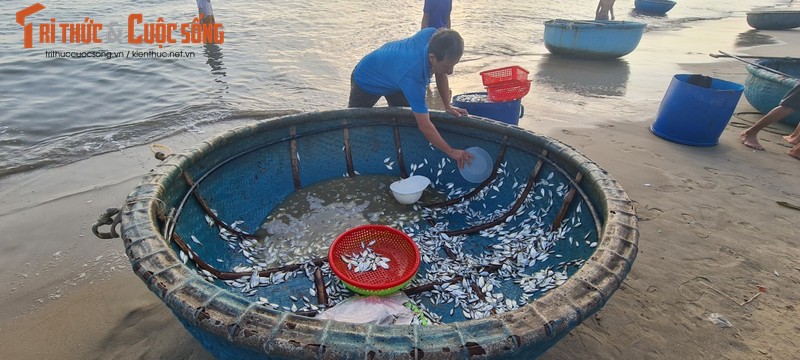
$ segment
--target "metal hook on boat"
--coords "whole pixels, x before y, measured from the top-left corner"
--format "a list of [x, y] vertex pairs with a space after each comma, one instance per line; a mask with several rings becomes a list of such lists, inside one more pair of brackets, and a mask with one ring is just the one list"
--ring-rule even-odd
[[[117, 208], [108, 208], [105, 213], [100, 216], [97, 221], [92, 227], [92, 231], [95, 236], [101, 239], [106, 239], [119, 238], [120, 236], [115, 229], [117, 225], [119, 225], [121, 221], [121, 211]], [[99, 230], [99, 226], [110, 225], [110, 228], [108, 232], [102, 232]]]

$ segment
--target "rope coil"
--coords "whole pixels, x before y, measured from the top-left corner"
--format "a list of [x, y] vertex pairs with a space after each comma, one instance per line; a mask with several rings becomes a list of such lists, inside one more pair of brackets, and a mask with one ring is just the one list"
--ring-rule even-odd
[[[96, 222], [92, 227], [92, 231], [95, 236], [101, 239], [106, 239], [119, 238], [120, 236], [116, 230], [116, 228], [121, 222], [121, 211], [117, 208], [108, 208], [105, 213], [101, 215]], [[102, 232], [99, 230], [99, 226], [110, 225], [109, 232]]]

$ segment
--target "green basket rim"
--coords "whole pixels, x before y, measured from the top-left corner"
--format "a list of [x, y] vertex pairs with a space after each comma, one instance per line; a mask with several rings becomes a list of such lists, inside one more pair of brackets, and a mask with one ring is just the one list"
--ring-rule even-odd
[[414, 280], [416, 274], [409, 279], [405, 282], [399, 285], [389, 288], [381, 290], [371, 290], [360, 288], [356, 286], [352, 285], [341, 279], [340, 280], [346, 287], [352, 291], [362, 295], [368, 295], [386, 296], [391, 295], [399, 291], [404, 287]]

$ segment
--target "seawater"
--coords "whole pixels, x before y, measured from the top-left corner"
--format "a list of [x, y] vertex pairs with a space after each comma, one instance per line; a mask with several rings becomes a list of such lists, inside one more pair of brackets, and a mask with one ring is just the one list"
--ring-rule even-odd
[[[330, 0], [213, 1], [217, 21], [224, 25], [225, 42], [216, 45], [168, 44], [164, 46], [107, 42], [96, 44], [38, 44], [29, 49], [23, 48], [23, 27], [16, 23], [13, 14], [35, 3], [27, 0], [7, 0], [0, 4], [0, 65], [0, 176], [46, 166], [70, 163], [102, 153], [151, 142], [179, 132], [198, 131], [203, 125], [227, 121], [244, 111], [289, 109], [307, 111], [338, 109], [346, 106], [350, 72], [360, 57], [387, 41], [409, 36], [420, 28], [422, 0], [358, 1]], [[592, 19], [597, 1], [575, 0], [477, 1], [455, 1], [451, 24], [465, 38], [466, 52], [453, 77], [451, 86], [465, 90], [483, 90], [477, 73], [525, 57], [540, 58], [548, 53], [542, 44], [543, 22], [552, 18]], [[129, 14], [140, 13], [146, 23], [163, 17], [165, 22], [187, 23], [197, 16], [195, 1], [152, 1], [94, 0], [80, 1], [46, 0], [39, 2], [47, 8], [25, 19], [36, 26], [55, 18], [58, 23], [83, 23], [87, 18], [107, 26], [114, 21], [125, 28]], [[647, 31], [666, 31], [692, 26], [693, 22], [739, 15], [756, 7], [785, 7], [789, 0], [683, 0], [664, 17], [642, 16], [633, 11], [633, 2], [615, 4], [616, 19], [647, 22]], [[100, 51], [119, 52], [148, 51], [182, 51], [193, 56], [174, 58], [47, 58], [46, 51]], [[550, 86], [547, 82], [538, 84], [540, 93]]]
[[[351, 227], [368, 224], [382, 224], [401, 228], [405, 225], [421, 221], [419, 209], [413, 205], [403, 205], [396, 201], [389, 188], [390, 184], [400, 178], [386, 175], [363, 175], [354, 177], [344, 177], [327, 180], [308, 186], [290, 194], [267, 217], [256, 233], [261, 239], [261, 249], [253, 256], [270, 266], [276, 266], [282, 264], [301, 263], [311, 259], [326, 257], [328, 249], [335, 238]], [[445, 196], [428, 188], [423, 194], [420, 203], [432, 203], [445, 200]]]

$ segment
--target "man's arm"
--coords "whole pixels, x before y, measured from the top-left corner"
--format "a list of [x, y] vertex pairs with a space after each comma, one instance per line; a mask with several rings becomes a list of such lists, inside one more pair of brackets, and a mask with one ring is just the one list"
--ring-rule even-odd
[[440, 150], [456, 161], [459, 168], [463, 168], [464, 164], [469, 164], [472, 159], [472, 155], [463, 150], [452, 148], [442, 137], [430, 119], [430, 113], [416, 113], [415, 111], [414, 116], [418, 127], [428, 141]]
[[456, 116], [467, 115], [467, 111], [466, 110], [454, 107], [451, 104], [451, 96], [450, 92], [448, 76], [445, 74], [435, 74], [435, 80], [437, 88], [446, 112]]
[[427, 28], [429, 23], [429, 16], [427, 12], [424, 12], [421, 23], [421, 30]]

